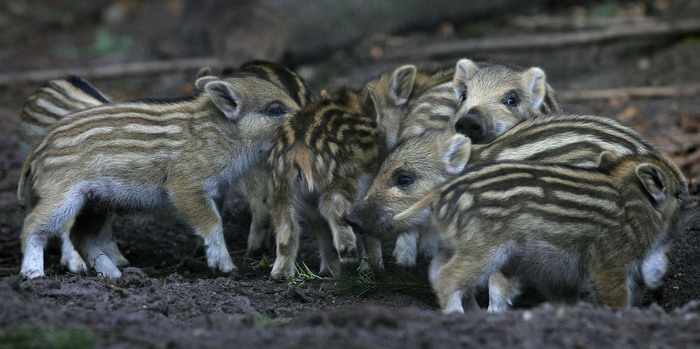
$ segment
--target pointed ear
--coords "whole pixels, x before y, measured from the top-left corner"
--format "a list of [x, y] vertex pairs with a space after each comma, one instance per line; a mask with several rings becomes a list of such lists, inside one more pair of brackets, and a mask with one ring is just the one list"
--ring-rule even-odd
[[442, 156], [445, 166], [445, 171], [449, 174], [454, 175], [462, 171], [467, 164], [469, 160], [471, 152], [471, 142], [469, 138], [461, 134], [454, 134], [447, 140], [445, 149]]
[[196, 79], [202, 78], [200, 77], [208, 76], [212, 75], [212, 71], [210, 67], [203, 67], [197, 72]]
[[466, 84], [474, 75], [474, 74], [478, 69], [477, 65], [473, 61], [469, 59], [463, 58], [458, 61], [455, 68], [455, 72], [453, 78], [453, 85], [455, 97], [458, 101], [462, 102], [461, 95], [466, 92]]
[[559, 103], [557, 99], [553, 88], [547, 83], [545, 83], [546, 90], [544, 99], [542, 104], [539, 110], [545, 115], [549, 115], [558, 114], [562, 112]]
[[544, 101], [547, 90], [545, 72], [541, 69], [536, 67], [532, 67], [527, 70], [523, 73], [523, 77], [525, 85], [528, 89], [530, 93], [530, 107], [533, 109], [539, 109]]
[[218, 109], [220, 109], [228, 119], [235, 121], [239, 118], [241, 107], [241, 99], [231, 87], [229, 84], [221, 81], [213, 81], [205, 84], [205, 89]]
[[214, 76], [208, 75], [206, 76], [198, 76], [197, 80], [195, 82], [195, 88], [198, 90], [203, 91], [207, 83], [217, 80], [218, 80], [218, 78]]
[[389, 102], [393, 104], [393, 106], [399, 106], [405, 104], [408, 100], [412, 91], [417, 71], [416, 65], [405, 65], [396, 69], [392, 74], [387, 94]]
[[[379, 107], [376, 94], [373, 88], [369, 88], [366, 93], [362, 97], [361, 103], [362, 109], [368, 115], [374, 117], [377, 123], [377, 127], [382, 127], [381, 113], [379, 113], [380, 108]], [[328, 94], [326, 91], [326, 98], [328, 98]], [[324, 90], [320, 92], [323, 94]]]
[[606, 168], [610, 167], [617, 161], [618, 157], [616, 154], [610, 151], [603, 151], [599, 156], [597, 164], [597, 167], [602, 168]]
[[667, 180], [665, 175], [656, 166], [646, 163], [638, 165], [635, 170], [636, 174], [642, 185], [653, 200], [653, 202], [657, 207], [662, 204], [667, 200]]

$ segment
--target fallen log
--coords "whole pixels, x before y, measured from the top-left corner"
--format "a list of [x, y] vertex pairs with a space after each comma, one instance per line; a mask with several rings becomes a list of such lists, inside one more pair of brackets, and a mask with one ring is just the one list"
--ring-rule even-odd
[[678, 86], [661, 86], [635, 87], [608, 89], [590, 90], [583, 90], [563, 91], [558, 94], [558, 98], [563, 101], [585, 101], [605, 99], [645, 98], [662, 98], [682, 96], [695, 96], [700, 94], [700, 84], [687, 84]]
[[436, 42], [413, 43], [405, 46], [388, 46], [383, 48], [383, 54], [381, 58], [387, 60], [402, 60], [407, 61], [437, 57], [459, 57], [483, 52], [553, 48], [597, 43], [615, 40], [640, 39], [646, 40], [661, 37], [679, 36], [700, 33], [700, 20], [691, 19], [668, 22], [659, 22], [655, 21], [611, 26], [600, 29], [561, 33], [523, 35], [501, 38], [471, 39], [459, 39]]
[[149, 74], [183, 70], [196, 70], [205, 66], [214, 67], [221, 67], [222, 64], [218, 58], [212, 57], [203, 57], [201, 58], [188, 58], [163, 61], [121, 63], [80, 68], [37, 70], [0, 75], [0, 85], [6, 85], [15, 83], [43, 82], [67, 74], [79, 76], [90, 79], [108, 78], [128, 75]]

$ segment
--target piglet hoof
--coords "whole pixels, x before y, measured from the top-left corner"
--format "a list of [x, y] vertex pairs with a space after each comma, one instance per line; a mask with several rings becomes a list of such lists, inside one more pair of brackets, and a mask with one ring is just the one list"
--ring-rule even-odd
[[217, 269], [222, 273], [227, 274], [235, 272], [237, 272], [237, 269], [233, 263], [229, 260], [230, 261], [223, 262], [218, 265]]
[[321, 264], [318, 275], [324, 277], [333, 277], [339, 275], [341, 271], [341, 267], [339, 261], [337, 261], [327, 264], [322, 261]]
[[108, 278], [120, 278], [122, 275], [121, 271], [120, 271], [117, 269], [116, 271], [104, 272], [100, 272], [97, 274], [99, 277]]
[[272, 271], [270, 275], [270, 279], [276, 281], [284, 281], [290, 278], [294, 277], [296, 272], [293, 264], [287, 265], [283, 263], [278, 263], [276, 262], [273, 267]]
[[66, 270], [72, 273], [82, 275], [86, 275], [88, 269], [84, 261], [78, 253], [77, 251], [73, 250], [72, 252], [62, 255], [61, 261], [61, 265], [66, 268]]
[[396, 264], [403, 269], [412, 269], [416, 267], [417, 261], [417, 254], [413, 253], [410, 253], [410, 251], [402, 251], [403, 253], [396, 253], [396, 249], [393, 254]]
[[109, 257], [116, 266], [121, 268], [129, 266], [130, 262], [122, 255], [115, 241], [110, 241], [100, 245], [100, 249]]
[[114, 262], [117, 267], [122, 268], [130, 266], [130, 262], [124, 257], [120, 255], [117, 256], [113, 258]]
[[360, 262], [358, 258], [341, 258], [340, 260], [341, 266], [341, 270], [344, 271], [357, 271], [360, 266]]
[[349, 266], [355, 266], [355, 267], [359, 265], [359, 260], [358, 251], [356, 246], [352, 245], [353, 246], [341, 246], [338, 248], [338, 252], [340, 260], [341, 265], [344, 269]]
[[99, 255], [94, 262], [94, 268], [98, 276], [108, 278], [118, 278], [122, 276], [121, 272], [111, 260], [105, 255]]
[[33, 279], [44, 276], [44, 274], [43, 270], [38, 270], [30, 269], [28, 270], [22, 270], [20, 273], [22, 278], [26, 280], [27, 279]]
[[209, 254], [208, 258], [208, 265], [211, 270], [219, 271], [224, 274], [230, 273], [237, 269], [233, 263], [230, 257], [227, 253], [221, 253], [220, 255], [214, 254]]
[[361, 271], [365, 272], [369, 272], [377, 270], [385, 270], [384, 266], [383, 261], [382, 259], [377, 260], [373, 259], [364, 258], [358, 269]]

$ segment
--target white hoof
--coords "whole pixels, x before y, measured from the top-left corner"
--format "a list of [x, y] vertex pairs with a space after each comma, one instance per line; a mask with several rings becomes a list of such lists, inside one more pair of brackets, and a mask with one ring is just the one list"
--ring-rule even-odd
[[110, 258], [105, 255], [101, 255], [96, 258], [94, 268], [98, 275], [99, 276], [107, 278], [117, 278], [121, 277], [121, 272], [112, 262]]
[[293, 263], [285, 263], [278, 261], [280, 258], [280, 257], [276, 260], [271, 273], [270, 278], [273, 280], [281, 280], [288, 277], [294, 277], [296, 272], [295, 268]]
[[29, 279], [33, 279], [35, 278], [44, 276], [44, 274], [43, 270], [40, 270], [30, 269], [28, 270], [22, 270], [20, 273], [24, 278]]
[[76, 274], [83, 274], [87, 271], [87, 267], [84, 261], [81, 257], [77, 251], [73, 250], [69, 252], [62, 254], [61, 261], [61, 265], [65, 267], [69, 272]]

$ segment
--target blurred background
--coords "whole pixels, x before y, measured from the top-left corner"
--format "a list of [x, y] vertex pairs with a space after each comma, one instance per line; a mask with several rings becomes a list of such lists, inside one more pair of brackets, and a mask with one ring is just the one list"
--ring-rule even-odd
[[201, 66], [211, 66], [217, 70], [227, 66], [237, 66], [254, 58], [281, 62], [298, 71], [316, 91], [347, 85], [357, 87], [370, 77], [401, 64], [448, 65], [463, 57], [501, 61], [543, 68], [551, 85], [557, 90], [565, 111], [598, 114], [616, 118], [641, 132], [673, 156], [689, 177], [697, 178], [700, 173], [700, 112], [697, 107], [700, 85], [700, 0], [587, 1], [449, 0], [349, 0], [345, 1], [253, 0], [148, 0], [77, 1], [61, 0], [0, 0], [0, 147], [0, 192], [14, 192], [21, 159], [16, 153], [16, 129], [20, 108], [28, 96], [46, 81], [66, 73], [79, 74], [114, 99], [184, 95], [191, 92], [195, 73]]

